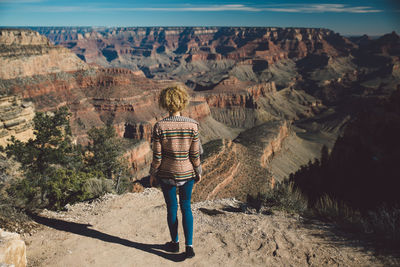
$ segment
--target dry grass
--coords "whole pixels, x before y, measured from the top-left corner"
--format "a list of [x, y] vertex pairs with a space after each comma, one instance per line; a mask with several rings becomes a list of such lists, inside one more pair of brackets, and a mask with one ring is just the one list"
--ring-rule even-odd
[[344, 203], [343, 202], [339, 202], [327, 195], [325, 195], [319, 199], [316, 204], [314, 208], [314, 214], [321, 218], [340, 223], [348, 224], [352, 225], [357, 224], [361, 224], [362, 219], [361, 218], [361, 213], [357, 210], [353, 209]]
[[369, 211], [366, 213], [361, 213], [359, 210], [352, 208], [343, 202], [340, 202], [327, 195], [322, 196], [313, 207], [310, 207], [307, 199], [299, 190], [294, 187], [293, 183], [281, 182], [273, 189], [264, 194], [259, 194], [255, 197], [248, 194], [247, 201], [250, 208], [254, 208], [258, 212], [269, 214], [276, 210], [281, 210], [290, 213], [295, 213], [319, 219], [325, 221], [329, 221], [335, 224], [344, 230], [356, 233], [365, 234], [390, 246], [395, 245], [400, 243], [400, 208], [396, 207], [389, 208], [384, 206], [378, 209]]
[[368, 211], [367, 213], [363, 214], [358, 210], [350, 207], [344, 203], [335, 200], [326, 195], [319, 199], [312, 211], [318, 218], [331, 221], [337, 224], [342, 228], [355, 232], [359, 232], [370, 235], [374, 238], [388, 244], [400, 244], [400, 209], [397, 207], [390, 208], [383, 206], [377, 209]]
[[378, 210], [374, 211], [370, 211], [364, 220], [364, 227], [367, 232], [371, 232], [381, 239], [394, 243], [399, 244], [400, 242], [400, 208], [396, 207], [392, 208], [382, 207]]
[[257, 210], [257, 212], [264, 212], [268, 213], [274, 210], [282, 210], [291, 213], [302, 213], [306, 212], [308, 205], [308, 201], [306, 197], [296, 188], [295, 188], [293, 183], [283, 182], [278, 184], [272, 189], [266, 193], [262, 194], [259, 193], [256, 197], [248, 196], [247, 201], [249, 205]]

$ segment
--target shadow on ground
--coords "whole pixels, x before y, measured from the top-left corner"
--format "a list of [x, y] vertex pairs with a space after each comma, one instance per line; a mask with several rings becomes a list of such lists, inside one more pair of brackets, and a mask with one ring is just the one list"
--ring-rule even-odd
[[312, 235], [326, 241], [326, 243], [334, 245], [338, 247], [352, 247], [356, 249], [364, 251], [367, 254], [371, 253], [383, 262], [385, 266], [400, 266], [400, 252], [398, 249], [399, 244], [389, 242], [378, 236], [369, 234], [363, 234], [360, 229], [351, 229], [350, 226], [346, 228], [342, 225], [338, 225], [337, 223], [330, 222], [326, 222], [313, 218], [304, 218], [301, 223], [302, 227], [312, 231]]
[[90, 229], [91, 224], [84, 224], [66, 221], [58, 219], [48, 218], [40, 216], [36, 214], [30, 213], [29, 216], [36, 222], [40, 224], [45, 225], [54, 229], [58, 230], [72, 233], [101, 240], [105, 242], [120, 244], [125, 246], [130, 247], [150, 253], [161, 257], [174, 262], [180, 262], [185, 260], [185, 256], [184, 253], [177, 254], [175, 253], [166, 253], [167, 249], [166, 244], [148, 244], [132, 241], [98, 231], [99, 230]]

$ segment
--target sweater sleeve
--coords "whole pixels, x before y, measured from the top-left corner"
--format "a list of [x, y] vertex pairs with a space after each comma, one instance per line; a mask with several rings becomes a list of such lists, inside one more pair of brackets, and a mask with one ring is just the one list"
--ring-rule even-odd
[[196, 126], [196, 128], [193, 132], [192, 142], [190, 148], [189, 153], [189, 157], [192, 164], [196, 173], [196, 174], [201, 175], [202, 173], [201, 165], [200, 160], [200, 145], [201, 147], [199, 136], [198, 128]]
[[155, 124], [153, 129], [152, 136], [152, 144], [153, 156], [153, 160], [151, 164], [150, 171], [150, 175], [155, 175], [157, 172], [159, 167], [160, 167], [162, 159], [162, 150], [160, 133], [159, 129], [158, 124]]

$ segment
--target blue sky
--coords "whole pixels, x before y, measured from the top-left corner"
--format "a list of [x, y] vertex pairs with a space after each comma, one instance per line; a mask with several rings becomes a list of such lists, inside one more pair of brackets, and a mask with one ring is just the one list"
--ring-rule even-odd
[[393, 31], [400, 32], [400, 0], [371, 0], [323, 1], [319, 0], [265, 1], [204, 1], [200, 0], [192, 1], [133, 0], [129, 1], [117, 0], [0, 0], [0, 26], [157, 26], [265, 26], [288, 27], [313, 27], [328, 28], [345, 35], [358, 35], [362, 34], [379, 35]]

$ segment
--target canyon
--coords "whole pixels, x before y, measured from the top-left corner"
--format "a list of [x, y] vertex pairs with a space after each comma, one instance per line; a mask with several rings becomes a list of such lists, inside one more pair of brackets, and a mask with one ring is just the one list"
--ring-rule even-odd
[[[75, 142], [85, 145], [88, 141], [86, 133], [90, 128], [112, 124], [121, 140], [129, 141], [125, 155], [133, 171], [132, 180], [140, 180], [147, 176], [151, 157], [151, 130], [155, 122], [168, 114], [157, 106], [158, 93], [167, 86], [178, 84], [186, 87], [191, 98], [190, 104], [183, 114], [200, 121], [200, 137], [205, 149], [203, 163], [205, 172], [203, 181], [195, 187], [194, 196], [196, 201], [227, 197], [236, 197], [243, 200], [248, 195], [266, 191], [308, 162], [320, 156], [322, 145], [331, 148], [347, 124], [355, 114], [400, 87], [399, 37], [395, 32], [375, 40], [353, 41], [327, 29], [298, 28], [194, 27], [105, 28], [97, 27], [32, 27], [28, 29], [0, 29], [0, 90], [5, 99], [20, 98], [18, 114], [27, 114], [28, 102], [32, 102], [36, 111], [51, 111], [61, 106], [67, 105], [71, 113], [71, 126]], [[4, 132], [4, 141], [16, 133]], [[31, 123], [32, 115], [25, 115], [27, 125]]]
[[285, 86], [295, 80], [297, 75], [293, 75], [295, 71], [291, 63], [304, 58], [319, 57], [321, 62], [327, 59], [336, 60], [348, 56], [350, 51], [357, 46], [347, 39], [328, 29], [312, 28], [237, 27], [157, 27], [95, 28], [79, 27], [73, 28], [51, 27], [31, 27], [36, 31], [48, 37], [50, 41], [68, 48], [88, 63], [109, 67], [123, 67], [135, 70], [141, 70], [149, 77], [154, 77], [159, 79], [168, 78], [183, 81], [187, 85], [198, 90], [203, 90], [230, 76], [235, 76], [241, 80], [248, 81], [276, 81], [281, 86]]

